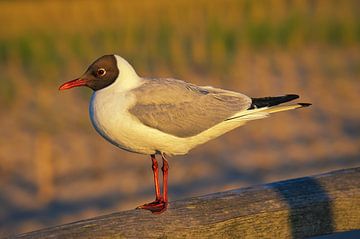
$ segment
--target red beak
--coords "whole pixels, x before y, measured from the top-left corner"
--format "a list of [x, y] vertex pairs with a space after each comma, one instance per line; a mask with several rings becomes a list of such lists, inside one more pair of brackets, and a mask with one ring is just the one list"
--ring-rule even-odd
[[65, 83], [60, 86], [59, 89], [60, 90], [64, 90], [69, 89], [75, 87], [83, 86], [86, 85], [86, 80], [79, 78], [74, 80], [73, 80]]

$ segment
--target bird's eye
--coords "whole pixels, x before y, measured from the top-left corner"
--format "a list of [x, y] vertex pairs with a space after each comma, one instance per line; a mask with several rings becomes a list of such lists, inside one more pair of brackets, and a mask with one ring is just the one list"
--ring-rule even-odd
[[106, 74], [106, 70], [103, 68], [99, 68], [97, 71], [97, 76], [104, 76]]

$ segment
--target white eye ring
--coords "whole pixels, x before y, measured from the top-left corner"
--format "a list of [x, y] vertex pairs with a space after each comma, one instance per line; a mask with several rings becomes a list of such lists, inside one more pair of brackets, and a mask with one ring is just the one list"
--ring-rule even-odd
[[100, 76], [104, 76], [106, 74], [106, 70], [103, 68], [99, 68], [97, 71], [97, 75]]

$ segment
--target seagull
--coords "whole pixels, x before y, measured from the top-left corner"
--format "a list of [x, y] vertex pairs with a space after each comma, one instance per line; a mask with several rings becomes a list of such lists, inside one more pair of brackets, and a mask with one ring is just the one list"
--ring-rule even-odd
[[[89, 106], [90, 119], [97, 132], [108, 141], [114, 145], [124, 150], [141, 154], [150, 155], [152, 163], [153, 178], [155, 187], [155, 200], [137, 208], [149, 210], [153, 213], [162, 213], [168, 208], [168, 174], [169, 166], [167, 156], [186, 154], [190, 150], [244, 124], [248, 121], [265, 118], [272, 113], [306, 107], [312, 104], [306, 103], [301, 103], [286, 105], [280, 104], [299, 98], [298, 94], [290, 94], [272, 97], [252, 98], [237, 92], [206, 86], [199, 86], [172, 78], [150, 78], [140, 77], [125, 59], [117, 55], [104, 55], [93, 62], [81, 77], [60, 85], [59, 90], [66, 90], [74, 87], [87, 86], [93, 90]], [[155, 155], [162, 156], [162, 177], [163, 182], [162, 195], [160, 191], [158, 164]]]

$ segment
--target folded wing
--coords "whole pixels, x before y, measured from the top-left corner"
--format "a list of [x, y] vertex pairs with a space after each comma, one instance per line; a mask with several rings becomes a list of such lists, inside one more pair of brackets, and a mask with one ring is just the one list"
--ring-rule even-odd
[[198, 134], [225, 120], [239, 112], [248, 109], [251, 105], [251, 98], [242, 94], [230, 91], [209, 87], [202, 87], [190, 84], [179, 80], [171, 79], [148, 79], [145, 83], [131, 92], [136, 96], [136, 104], [132, 106], [129, 110], [131, 114], [144, 124], [148, 126], [178, 137], [190, 137]]

